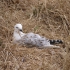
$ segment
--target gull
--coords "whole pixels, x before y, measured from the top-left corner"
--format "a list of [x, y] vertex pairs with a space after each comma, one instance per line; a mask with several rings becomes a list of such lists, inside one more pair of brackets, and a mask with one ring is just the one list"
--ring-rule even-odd
[[19, 23], [14, 26], [13, 40], [14, 43], [17, 44], [25, 45], [30, 47], [31, 45], [32, 47], [35, 46], [39, 48], [60, 48], [60, 46], [56, 46], [52, 44], [58, 44], [62, 43], [60, 44], [64, 43], [60, 40], [51, 40], [46, 38], [46, 37], [38, 35], [40, 34], [31, 33], [33, 32], [27, 33], [23, 33], [22, 29], [22, 25]]

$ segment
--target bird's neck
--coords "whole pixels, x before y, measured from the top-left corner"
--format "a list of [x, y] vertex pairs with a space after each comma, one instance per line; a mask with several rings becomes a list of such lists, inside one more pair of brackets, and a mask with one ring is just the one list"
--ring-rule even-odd
[[22, 38], [21, 37], [25, 35], [25, 33], [24, 33], [20, 31], [21, 32], [15, 31], [14, 32], [13, 37], [13, 41], [18, 41]]

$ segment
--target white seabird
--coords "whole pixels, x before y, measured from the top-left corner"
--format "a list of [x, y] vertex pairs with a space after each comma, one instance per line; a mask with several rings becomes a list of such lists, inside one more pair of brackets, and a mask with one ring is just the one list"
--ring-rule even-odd
[[[19, 24], [17, 24], [14, 26], [14, 33], [13, 33], [13, 42], [18, 44], [19, 43], [19, 44], [26, 45], [26, 46], [35, 46], [39, 48], [61, 48], [59, 46], [52, 45], [53, 43], [56, 43], [57, 42], [57, 43], [62, 43], [62, 41], [60, 40], [55, 41], [55, 40], [50, 40], [42, 36], [40, 36], [39, 34], [36, 34], [31, 32], [30, 33], [24, 33], [22, 32], [22, 25], [20, 23]], [[52, 44], [51, 43], [52, 43]]]

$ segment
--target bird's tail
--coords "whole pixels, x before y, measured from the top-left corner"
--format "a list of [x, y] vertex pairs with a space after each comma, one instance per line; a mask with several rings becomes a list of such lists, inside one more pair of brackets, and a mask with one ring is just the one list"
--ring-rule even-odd
[[53, 45], [54, 44], [63, 44], [63, 41], [61, 40], [48, 40], [51, 42], [49, 43]]

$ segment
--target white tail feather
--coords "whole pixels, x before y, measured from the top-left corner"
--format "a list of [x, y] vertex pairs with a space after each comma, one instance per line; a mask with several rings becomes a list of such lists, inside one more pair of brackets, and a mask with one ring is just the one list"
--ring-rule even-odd
[[38, 48], [60, 48], [60, 46], [50, 45], [48, 46], [43, 46]]

